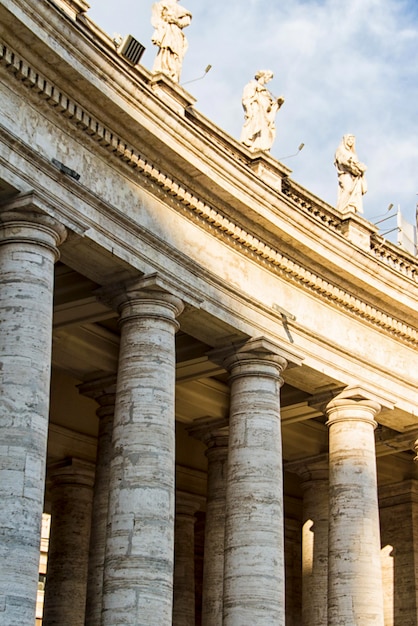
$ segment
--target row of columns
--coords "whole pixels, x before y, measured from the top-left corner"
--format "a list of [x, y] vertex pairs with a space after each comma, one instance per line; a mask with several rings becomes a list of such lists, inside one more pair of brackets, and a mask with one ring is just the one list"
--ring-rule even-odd
[[[328, 417], [329, 437], [329, 454], [307, 465], [300, 462], [286, 464], [289, 470], [298, 473], [302, 480], [303, 498], [302, 561], [302, 626], [355, 626], [384, 625], [384, 615], [380, 547], [379, 515], [374, 437], [375, 417], [381, 408], [378, 403], [365, 397], [358, 388], [340, 393], [323, 407]], [[220, 435], [213, 433], [208, 450], [208, 497], [202, 622], [203, 626], [217, 626], [246, 623], [252, 615], [256, 624], [284, 624], [285, 614], [283, 603], [284, 582], [283, 543], [280, 535], [280, 573], [269, 591], [262, 576], [275, 572], [268, 558], [257, 560], [258, 555], [263, 556], [263, 528], [273, 537], [282, 532], [283, 524], [272, 527], [271, 521], [283, 520], [282, 511], [276, 511], [269, 517], [270, 503], [262, 508], [266, 515], [252, 526], [251, 520], [256, 518], [260, 488], [255, 483], [247, 493], [245, 486], [236, 491], [233, 487], [236, 469], [233, 459], [241, 455], [235, 448], [234, 424], [231, 420], [228, 469], [224, 471], [219, 461], [219, 454], [214, 458], [212, 450]], [[230, 619], [228, 600], [228, 574], [235, 564], [228, 552], [229, 544], [234, 546], [236, 555], [242, 545], [249, 568], [243, 567], [243, 561], [237, 563], [237, 587], [248, 592], [239, 596], [237, 615]], [[251, 452], [244, 418], [240, 418], [238, 431], [247, 454]], [[240, 481], [250, 468], [258, 450], [256, 445], [243, 471], [237, 477]], [[244, 407], [242, 414], [248, 415], [248, 397], [240, 390], [238, 403]], [[235, 509], [240, 509], [236, 516], [242, 515], [238, 540], [235, 544]], [[211, 503], [215, 493], [217, 511], [226, 510], [226, 515], [218, 514], [212, 518]], [[266, 598], [275, 598], [274, 610], [267, 605]], [[224, 441], [222, 465], [228, 454], [228, 447]], [[281, 439], [273, 429], [270, 433], [276, 444]], [[239, 537], [253, 531], [255, 538], [246, 537], [239, 543]], [[271, 543], [266, 554], [277, 555]], [[267, 457], [268, 446], [265, 442], [260, 448]], [[240, 585], [240, 576], [249, 577]], [[257, 436], [263, 435], [262, 429], [257, 428]], [[229, 522], [233, 505], [234, 514]]]
[[[46, 601], [45, 623], [58, 623], [62, 626], [84, 624], [83, 598], [85, 593], [85, 576], [83, 572], [87, 567], [85, 539], [88, 535], [89, 521], [89, 494], [93, 469], [83, 461], [54, 463], [50, 468], [52, 514], [55, 520], [52, 533], [50, 555], [52, 567], [50, 571], [51, 580]], [[298, 472], [302, 479], [304, 519], [302, 542], [303, 554], [303, 617], [300, 623], [296, 610], [287, 608], [286, 623], [318, 625], [327, 624], [329, 491], [328, 466], [323, 458], [308, 463], [301, 463], [291, 469]], [[191, 429], [192, 434], [201, 438], [208, 444], [208, 493], [205, 550], [203, 624], [222, 624], [223, 604], [223, 578], [225, 515], [228, 441], [224, 430], [215, 431], [196, 426]], [[195, 625], [194, 604], [194, 515], [199, 506], [195, 497], [188, 494], [176, 493], [176, 516], [173, 625], [178, 626], [191, 626]], [[294, 591], [290, 579], [296, 564], [290, 559], [286, 571], [286, 583], [287, 601], [291, 601]], [[97, 413], [102, 413], [104, 402], [108, 414], [114, 403], [114, 395], [105, 395], [99, 398], [101, 406]], [[285, 532], [291, 531], [294, 544], [299, 544], [297, 527], [290, 529], [288, 521]], [[95, 600], [95, 585], [87, 596]], [[91, 383], [82, 386], [83, 392], [89, 393]], [[76, 595], [80, 602], [75, 607], [72, 598]], [[91, 623], [100, 623], [100, 613]], [[97, 567], [97, 560], [93, 558], [92, 571]], [[100, 489], [96, 483], [95, 501]], [[103, 579], [103, 562], [99, 572]], [[100, 381], [95, 390], [103, 389]], [[105, 402], [108, 397], [113, 399], [113, 403]], [[102, 436], [105, 440], [108, 436], [102, 431]], [[85, 624], [90, 623], [88, 616]]]
[[[302, 463], [298, 469], [304, 492], [304, 524], [302, 541], [303, 551], [303, 624], [319, 625], [328, 623], [328, 547], [329, 491], [328, 468], [322, 459], [307, 466]], [[197, 426], [191, 429], [191, 434], [198, 436], [208, 444], [208, 491], [206, 527], [203, 608], [202, 624], [216, 625], [223, 624], [225, 508], [226, 499], [228, 440], [224, 430], [213, 431]], [[175, 552], [173, 625], [178, 626], [189, 626], [195, 624], [194, 609], [194, 514], [198, 507], [194, 497], [178, 493], [176, 503], [176, 534]], [[92, 393], [90, 384], [82, 386], [81, 391], [99, 400], [101, 406], [97, 413], [102, 415], [106, 404], [105, 416], [112, 414], [111, 405], [105, 392], [100, 398], [96, 393], [104, 387], [102, 380]], [[358, 569], [358, 552], [352, 547], [344, 553], [347, 557], [351, 554], [356, 560], [345, 558], [351, 565], [356, 564], [357, 569], [353, 576], [353, 582], [359, 581], [359, 588], [364, 596], [361, 575]], [[360, 546], [370, 539], [370, 535], [363, 536], [357, 533], [353, 517], [354, 535]], [[68, 624], [84, 623], [77, 620], [75, 611], [68, 611]], [[358, 474], [358, 461], [354, 462], [359, 450], [352, 448], [350, 444], [350, 461], [356, 465]], [[86, 623], [100, 624], [100, 610], [94, 620], [87, 618]], [[92, 590], [91, 599], [96, 600], [95, 588], [100, 588], [100, 575], [98, 583]], [[361, 504], [362, 499], [356, 494], [356, 505]], [[370, 574], [369, 566], [365, 573], [367, 581]], [[103, 430], [100, 438], [109, 439]], [[71, 551], [64, 558], [65, 563], [71, 556]], [[359, 518], [365, 519], [364, 513], [360, 510]], [[103, 563], [98, 573], [103, 577]], [[375, 491], [373, 485], [367, 501]], [[334, 461], [338, 464], [338, 456], [334, 454]], [[54, 468], [54, 474], [62, 467]], [[63, 624], [62, 618], [55, 623]], [[350, 617], [344, 616], [345, 623]], [[348, 437], [352, 437], [351, 427]], [[369, 615], [366, 624], [372, 619]], [[342, 438], [347, 444], [347, 437]], [[354, 599], [350, 596], [352, 606]], [[375, 577], [374, 589], [377, 581]]]
[[376, 401], [365, 397], [361, 390], [352, 389], [341, 393], [324, 407], [328, 418], [329, 436], [329, 452], [326, 458], [313, 459], [308, 465], [304, 462], [287, 464], [287, 470], [298, 473], [302, 480], [303, 498], [302, 555], [302, 626], [373, 625], [384, 626], [384, 615], [378, 494], [374, 439], [375, 419], [381, 407]]
[[[159, 280], [139, 280], [102, 293], [120, 313], [121, 341], [113, 423], [105, 400], [102, 405], [101, 434], [104, 462], [97, 467], [90, 573], [84, 566], [74, 573], [88, 585], [87, 624], [105, 626], [160, 626], [172, 624], [175, 515], [175, 447], [174, 442], [175, 334], [184, 302]], [[0, 367], [2, 436], [0, 450], [0, 529], [0, 558], [9, 568], [0, 570], [0, 626], [18, 626], [34, 623], [48, 427], [48, 402], [51, 353], [53, 266], [66, 233], [62, 226], [40, 211], [32, 200], [0, 211]], [[204, 626], [285, 625], [285, 610], [282, 465], [280, 421], [280, 390], [284, 368], [301, 360], [265, 339], [258, 339], [214, 355], [230, 373], [231, 396], [224, 518], [213, 492], [208, 501], [207, 549], [218, 556], [216, 565], [205, 558]], [[373, 430], [379, 405], [358, 392], [346, 391], [327, 405], [330, 440], [330, 494], [328, 616], [329, 626], [383, 625], [383, 607], [380, 577], [377, 493]], [[75, 507], [72, 476], [76, 467], [57, 467], [51, 477]], [[209, 470], [209, 485], [218, 482], [223, 445], [213, 444], [207, 454], [216, 456], [218, 466]], [[177, 524], [191, 525], [190, 507], [184, 502], [177, 512]], [[45, 624], [58, 624], [48, 592]], [[91, 492], [92, 476], [84, 466], [84, 487]], [[80, 521], [89, 514], [86, 495], [83, 511], [77, 509]], [[211, 523], [225, 531], [212, 537]], [[184, 616], [184, 605], [179, 604], [173, 609]], [[65, 505], [57, 494], [57, 511]]]

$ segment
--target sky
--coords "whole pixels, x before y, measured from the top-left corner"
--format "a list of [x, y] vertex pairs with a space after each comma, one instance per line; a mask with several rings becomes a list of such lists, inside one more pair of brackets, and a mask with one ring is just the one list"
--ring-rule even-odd
[[[180, 83], [197, 99], [195, 107], [213, 122], [238, 140], [244, 119], [241, 98], [243, 88], [259, 69], [271, 69], [275, 76], [267, 87], [277, 96], [281, 95], [286, 99], [276, 118], [277, 136], [270, 153], [292, 170], [291, 178], [335, 207], [337, 196], [337, 177], [334, 165], [334, 153], [344, 134], [355, 134], [357, 155], [367, 166], [368, 193], [364, 197], [364, 217], [374, 223], [387, 217], [391, 218], [379, 225], [382, 235], [395, 226], [398, 205], [405, 219], [414, 224], [418, 190], [418, 0], [239, 0], [181, 0], [181, 4], [192, 12], [192, 24], [184, 30], [189, 46], [184, 62]], [[90, 0], [89, 17], [109, 34], [131, 34], [147, 48], [140, 62], [149, 70], [152, 66], [158, 49], [151, 43], [152, 27], [150, 21], [152, 0]], [[213, 67], [201, 80], [209, 63]], [[394, 241], [395, 234], [387, 233], [387, 239]], [[298, 148], [301, 143], [306, 144], [299, 153]], [[388, 212], [390, 203], [395, 207]]]

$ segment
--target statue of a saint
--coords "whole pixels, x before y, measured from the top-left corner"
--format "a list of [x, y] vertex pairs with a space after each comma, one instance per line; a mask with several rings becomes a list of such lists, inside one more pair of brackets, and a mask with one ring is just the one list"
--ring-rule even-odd
[[337, 169], [339, 187], [337, 204], [337, 208], [342, 214], [351, 211], [363, 213], [362, 204], [362, 197], [367, 191], [367, 182], [365, 176], [367, 167], [359, 161], [355, 149], [355, 136], [348, 134], [343, 136], [341, 143], [336, 150], [334, 163]]
[[266, 151], [270, 150], [275, 138], [275, 117], [277, 112], [285, 101], [283, 97], [275, 98], [265, 86], [273, 77], [273, 73], [269, 70], [260, 70], [250, 82], [244, 88], [242, 99], [242, 104], [244, 109], [245, 119], [241, 135], [240, 141], [249, 148], [254, 151], [259, 150]]
[[182, 29], [190, 25], [192, 16], [189, 11], [178, 4], [178, 0], [162, 0], [153, 5], [151, 23], [155, 30], [152, 37], [152, 43], [159, 46], [159, 51], [155, 60], [153, 68], [153, 73], [162, 73], [168, 76], [175, 82], [179, 82], [183, 59], [188, 47], [187, 41], [182, 31]]

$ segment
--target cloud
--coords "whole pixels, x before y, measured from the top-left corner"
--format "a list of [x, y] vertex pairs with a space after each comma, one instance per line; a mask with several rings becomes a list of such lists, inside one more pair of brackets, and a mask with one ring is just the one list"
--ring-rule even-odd
[[[337, 181], [333, 163], [333, 155], [342, 135], [348, 132], [356, 135], [359, 158], [368, 165], [369, 191], [365, 199], [365, 217], [372, 217], [391, 202], [400, 203], [411, 222], [414, 218], [416, 194], [418, 190], [418, 129], [416, 109], [418, 94], [418, 9], [414, 0], [352, 0], [348, 3], [337, 0], [290, 0], [278, 3], [261, 0], [213, 0], [209, 3], [198, 0], [180, 0], [193, 14], [193, 22], [185, 33], [189, 42], [181, 79], [185, 82], [200, 77], [209, 62], [214, 67], [205, 79], [186, 86], [197, 99], [197, 108], [234, 137], [239, 137], [243, 119], [241, 96], [243, 87], [259, 68], [273, 69], [276, 78], [268, 85], [276, 95], [284, 94], [286, 101], [277, 118], [277, 139], [271, 154], [277, 158], [295, 152], [302, 141], [307, 145], [297, 158], [285, 163], [294, 170], [293, 178], [331, 203], [335, 202]], [[156, 51], [150, 42], [152, 30], [150, 23], [151, 1], [118, 0], [118, 10], [112, 15], [113, 0], [90, 0], [92, 7], [90, 14], [105, 30], [131, 32], [148, 47], [142, 62], [151, 68]]]

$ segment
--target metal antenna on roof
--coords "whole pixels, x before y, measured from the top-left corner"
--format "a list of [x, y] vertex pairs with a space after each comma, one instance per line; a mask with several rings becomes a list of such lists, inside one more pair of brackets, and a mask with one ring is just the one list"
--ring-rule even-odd
[[281, 157], [277, 160], [281, 161], [285, 159], [291, 158], [297, 156], [304, 147], [305, 145], [306, 144], [302, 143], [298, 146], [298, 149], [296, 153], [291, 155], [288, 155], [284, 157]]
[[185, 82], [180, 85], [183, 86], [187, 84], [201, 80], [205, 77], [212, 67], [210, 64], [206, 66], [206, 67], [203, 75], [199, 77]]

